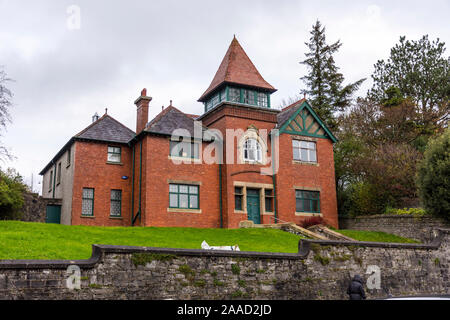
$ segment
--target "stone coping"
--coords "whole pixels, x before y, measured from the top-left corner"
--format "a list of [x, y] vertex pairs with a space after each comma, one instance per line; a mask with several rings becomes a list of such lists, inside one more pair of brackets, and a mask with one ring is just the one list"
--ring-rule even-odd
[[439, 249], [445, 233], [450, 235], [450, 229], [442, 229], [437, 229], [438, 235], [431, 244], [415, 244], [387, 243], [348, 241], [314, 240], [310, 240], [300, 239], [298, 246], [298, 253], [275, 253], [253, 252], [212, 250], [192, 249], [179, 249], [126, 246], [100, 245], [93, 245], [91, 258], [84, 260], [0, 260], [0, 269], [66, 269], [71, 265], [76, 265], [83, 269], [92, 269], [100, 262], [105, 253], [119, 253], [123, 254], [142, 253], [170, 254], [183, 256], [206, 257], [223, 257], [240, 258], [269, 259], [302, 260], [307, 257], [311, 249], [311, 244], [316, 244], [324, 246], [353, 246], [364, 247], [387, 248], [410, 249], [435, 250]]
[[380, 214], [376, 215], [372, 215], [362, 216], [350, 217], [342, 216], [337, 219], [341, 220], [348, 219], [348, 220], [369, 219], [389, 218], [390, 219], [403, 219], [407, 218], [414, 219], [422, 219], [439, 220], [437, 221], [444, 220], [439, 218], [425, 215], [425, 216], [403, 215], [395, 215]]

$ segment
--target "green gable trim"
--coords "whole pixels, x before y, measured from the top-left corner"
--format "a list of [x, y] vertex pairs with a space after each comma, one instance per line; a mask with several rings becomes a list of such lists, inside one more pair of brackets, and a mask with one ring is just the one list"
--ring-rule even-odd
[[[307, 101], [304, 101], [298, 109], [281, 127], [279, 131], [280, 134], [284, 133], [296, 135], [300, 135], [312, 137], [323, 138], [331, 139], [335, 144], [338, 140], [332, 133], [326, 125], [318, 116], [312, 108]], [[306, 119], [308, 117], [304, 114], [299, 114], [305, 109], [309, 112], [315, 121], [319, 126], [317, 130], [313, 133], [309, 132], [314, 124], [314, 120], [306, 129]], [[296, 125], [303, 130], [301, 131], [295, 130], [291, 123], [297, 124]], [[304, 125], [300, 125], [296, 119], [299, 115]], [[325, 130], [326, 135], [317, 134], [320, 130], [321, 129]]]

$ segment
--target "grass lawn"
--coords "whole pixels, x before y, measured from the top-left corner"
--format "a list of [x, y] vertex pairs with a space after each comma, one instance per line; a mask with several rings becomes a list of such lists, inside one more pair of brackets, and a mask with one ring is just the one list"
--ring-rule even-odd
[[279, 252], [294, 253], [298, 252], [298, 242], [300, 237], [283, 231], [270, 229], [238, 229], [234, 230], [222, 229], [170, 228], [142, 227], [104, 227], [70, 226], [52, 224], [32, 223], [13, 221], [0, 221], [0, 259], [61, 259], [66, 260], [87, 259], [91, 256], [92, 244], [117, 245], [176, 248], [199, 249], [204, 239], [211, 246], [232, 245], [238, 245], [242, 251]]
[[402, 243], [420, 243], [419, 241], [411, 239], [405, 238], [395, 235], [383, 232], [370, 231], [352, 230], [334, 230], [344, 235], [359, 241], [378, 242]]

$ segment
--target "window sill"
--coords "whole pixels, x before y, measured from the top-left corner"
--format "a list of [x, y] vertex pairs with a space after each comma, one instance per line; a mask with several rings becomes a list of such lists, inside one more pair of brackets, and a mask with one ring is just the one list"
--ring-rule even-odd
[[96, 219], [95, 218], [95, 216], [82, 215], [79, 217], [84, 218]]
[[315, 162], [306, 162], [297, 160], [293, 160], [292, 163], [294, 164], [307, 165], [311, 166], [315, 166], [319, 167], [320, 166], [319, 163]]
[[263, 212], [263, 216], [264, 215], [274, 216], [274, 212]]
[[234, 210], [234, 213], [239, 214], [246, 214], [248, 213], [242, 210]]
[[192, 209], [174, 208], [167, 208], [167, 212], [176, 213], [202, 213], [202, 210], [200, 209]]
[[107, 161], [106, 164], [113, 165], [118, 165], [123, 166], [123, 163], [121, 162], [115, 162]]
[[119, 216], [111, 216], [108, 218], [115, 220], [123, 220], [123, 217]]
[[186, 164], [193, 164], [191, 163], [201, 164], [201, 160], [200, 159], [184, 157], [178, 157], [170, 156], [169, 154], [168, 159], [170, 160], [180, 162]]
[[323, 214], [321, 213], [315, 213], [299, 212], [295, 212], [295, 216], [300, 217], [323, 217]]
[[265, 163], [258, 161], [243, 160], [242, 163], [239, 164], [255, 165], [264, 166], [265, 164]]

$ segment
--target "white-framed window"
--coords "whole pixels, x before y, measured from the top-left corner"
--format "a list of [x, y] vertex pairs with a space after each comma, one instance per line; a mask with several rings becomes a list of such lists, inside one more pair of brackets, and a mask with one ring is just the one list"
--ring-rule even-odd
[[306, 141], [297, 140], [293, 140], [293, 156], [294, 160], [305, 162], [317, 163], [317, 155], [316, 142]]
[[252, 138], [249, 138], [245, 140], [243, 147], [243, 153], [244, 161], [257, 162], [262, 162], [262, 151], [261, 144], [256, 139]]
[[116, 147], [108, 146], [108, 156], [107, 160], [108, 162], [119, 163], [121, 162], [121, 149], [120, 147]]
[[198, 142], [171, 141], [170, 142], [170, 155], [171, 157], [175, 157], [193, 159], [199, 159], [199, 155], [200, 143]]

